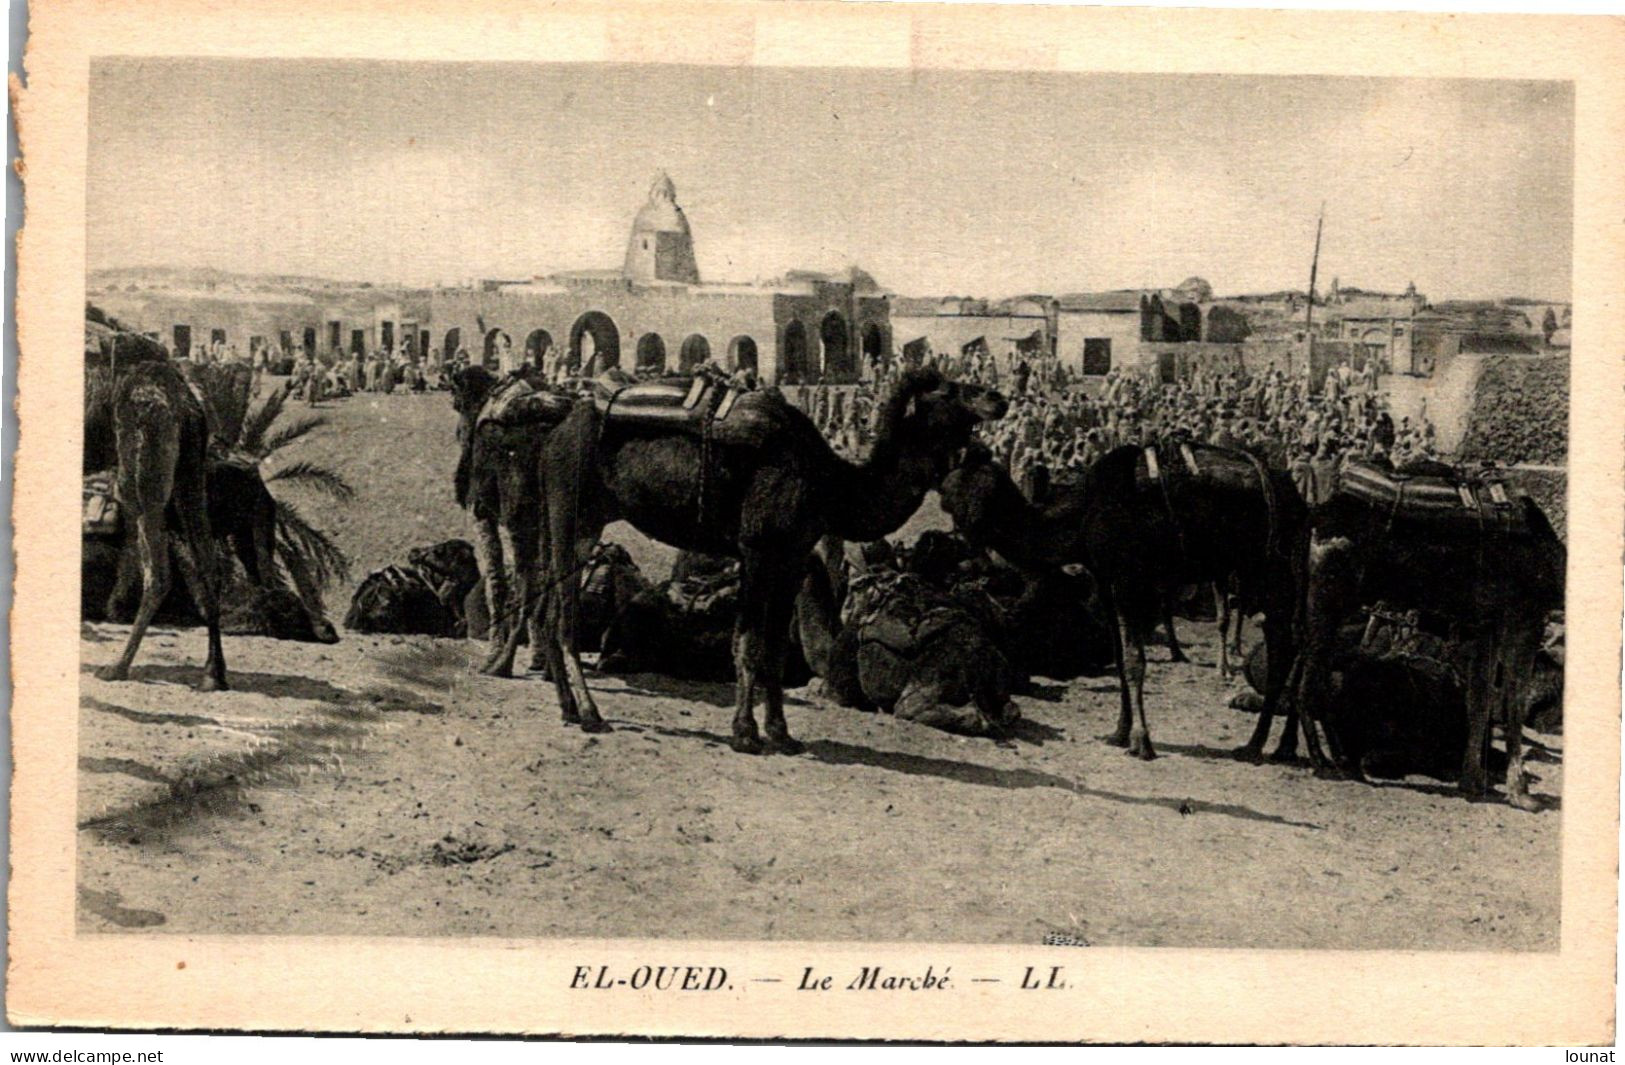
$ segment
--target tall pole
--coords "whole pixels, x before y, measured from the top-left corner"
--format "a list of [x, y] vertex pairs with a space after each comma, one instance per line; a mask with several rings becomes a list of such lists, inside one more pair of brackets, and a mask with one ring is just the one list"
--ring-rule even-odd
[[1313, 361], [1314, 339], [1312, 323], [1319, 255], [1324, 217], [1324, 200], [1317, 221], [1316, 236], [1307, 296], [1305, 340], [1305, 350], [1304, 355], [1306, 372], [1310, 375], [1309, 391], [1314, 391], [1313, 372]]
[[1316, 236], [1309, 283], [1306, 317], [1306, 336], [1312, 336], [1313, 304], [1315, 293], [1318, 268], [1318, 259], [1321, 243], [1321, 239], [1324, 216], [1324, 202], [1323, 202], [1317, 224]]

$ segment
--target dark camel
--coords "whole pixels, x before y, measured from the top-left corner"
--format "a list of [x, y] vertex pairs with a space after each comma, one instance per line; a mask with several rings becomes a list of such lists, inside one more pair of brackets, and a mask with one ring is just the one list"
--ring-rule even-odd
[[[202, 402], [172, 363], [145, 361], [115, 377], [110, 396], [112, 434], [116, 451], [116, 496], [136, 534], [143, 579], [141, 602], [120, 660], [96, 671], [103, 680], [125, 680], [154, 614], [169, 591], [170, 580], [169, 531], [177, 533], [174, 547], [184, 578], [208, 630], [208, 650], [200, 687], [204, 691], [227, 689], [219, 620], [219, 565], [209, 521], [207, 475], [210, 429]], [[87, 433], [86, 465], [102, 457], [89, 455], [97, 442]]]
[[[1260, 758], [1292, 665], [1292, 634], [1301, 584], [1301, 553], [1307, 526], [1305, 509], [1285, 473], [1268, 471], [1242, 452], [1191, 444], [1189, 464], [1178, 444], [1158, 449], [1155, 478], [1137, 446], [1117, 448], [1093, 464], [1081, 489], [1058, 490], [1044, 507], [1031, 506], [1004, 470], [975, 448], [942, 485], [943, 505], [966, 538], [992, 548], [1019, 566], [1036, 568], [1082, 563], [1094, 574], [1109, 612], [1115, 613], [1121, 704], [1118, 726], [1108, 741], [1147, 761], [1155, 757], [1144, 710], [1145, 642], [1171, 594], [1183, 585], [1225, 580], [1233, 574], [1241, 609], [1262, 609], [1270, 666], [1264, 709], [1251, 739], [1236, 753], [1250, 759]], [[1275, 758], [1291, 758], [1297, 745], [1296, 718], [1290, 717]]]
[[773, 391], [747, 392], [732, 406], [726, 435], [707, 436], [688, 429], [606, 421], [593, 404], [580, 403], [543, 444], [541, 473], [549, 585], [558, 585], [547, 597], [548, 650], [563, 717], [589, 731], [607, 730], [586, 684], [575, 648], [579, 591], [572, 575], [609, 522], [623, 518], [656, 540], [684, 549], [740, 558], [742, 577], [734, 636], [736, 699], [732, 747], [743, 754], [765, 750], [753, 709], [759, 688], [765, 700], [766, 749], [791, 754], [802, 748], [789, 734], [783, 711], [782, 674], [793, 602], [813, 546], [827, 532], [859, 543], [877, 539], [901, 527], [945, 474], [956, 451], [965, 446], [978, 423], [1004, 415], [1008, 403], [995, 391], [947, 380], [933, 370], [913, 370], [903, 376], [877, 410], [875, 442], [868, 460], [859, 465], [838, 457], [808, 417]]
[[[510, 630], [516, 630], [530, 589], [538, 582], [540, 493], [537, 475], [541, 443], [557, 422], [531, 421], [514, 424], [481, 417], [502, 378], [477, 364], [452, 374], [453, 405], [459, 416], [460, 457], [455, 477], [456, 502], [472, 513], [475, 529], [474, 544], [490, 618], [489, 653], [480, 671], [493, 676], [510, 677], [518, 640], [508, 640]], [[544, 664], [539, 615], [525, 610], [533, 669]]]
[[[1540, 805], [1529, 795], [1523, 773], [1522, 731], [1529, 704], [1527, 696], [1549, 611], [1563, 607], [1567, 552], [1543, 512], [1532, 500], [1499, 492], [1505, 503], [1495, 503], [1489, 484], [1465, 478], [1450, 466], [1424, 462], [1395, 474], [1381, 467], [1352, 468], [1337, 493], [1315, 510], [1308, 554], [1307, 595], [1298, 697], [1310, 756], [1316, 765], [1358, 777], [1360, 767], [1342, 752], [1334, 722], [1325, 721], [1329, 680], [1338, 629], [1365, 605], [1381, 602], [1396, 611], [1416, 610], [1425, 619], [1439, 619], [1462, 650], [1468, 725], [1459, 788], [1469, 798], [1489, 792], [1487, 767], [1492, 723], [1502, 724], [1507, 751], [1506, 799], [1515, 807], [1532, 811]], [[1428, 513], [1404, 506], [1402, 499], [1372, 501], [1348, 490], [1363, 470], [1376, 470], [1378, 478], [1405, 485], [1412, 501], [1433, 489], [1444, 505]], [[1465, 507], [1458, 485], [1474, 493], [1475, 507]], [[1325, 731], [1330, 759], [1320, 750], [1319, 731]]]

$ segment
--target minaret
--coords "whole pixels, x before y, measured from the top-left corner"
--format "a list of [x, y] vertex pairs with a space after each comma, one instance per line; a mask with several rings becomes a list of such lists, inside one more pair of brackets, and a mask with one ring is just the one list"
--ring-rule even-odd
[[699, 277], [689, 224], [681, 208], [676, 204], [674, 183], [663, 170], [655, 175], [647, 200], [634, 221], [622, 272], [628, 280], [646, 283], [660, 281], [699, 284]]

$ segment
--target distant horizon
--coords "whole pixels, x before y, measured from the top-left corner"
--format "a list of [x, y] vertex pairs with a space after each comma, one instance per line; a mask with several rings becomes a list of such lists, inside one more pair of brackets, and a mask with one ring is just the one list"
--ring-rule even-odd
[[92, 270], [164, 259], [178, 266], [418, 287], [473, 278], [522, 278], [620, 265], [630, 224], [657, 169], [669, 172], [691, 225], [702, 279], [740, 283], [802, 269], [834, 272], [858, 263], [894, 293], [1013, 293], [1165, 288], [1197, 274], [1227, 293], [1250, 294], [1305, 288], [1322, 203], [1326, 214], [1318, 284], [1338, 276], [1374, 290], [1401, 292], [1410, 281], [1434, 299], [1505, 299], [1503, 293], [1572, 292], [1574, 97], [1572, 83], [1499, 80], [947, 71], [597, 64], [432, 63], [124, 57], [95, 59], [91, 69], [86, 263]]
[[[549, 274], [530, 277], [479, 277], [435, 283], [411, 283], [382, 278], [344, 277], [283, 271], [246, 273], [210, 264], [187, 265], [155, 262], [103, 266], [87, 271], [87, 275], [125, 271], [212, 271], [238, 278], [261, 279], [280, 277], [360, 287], [415, 289], [458, 288], [487, 281], [517, 283], [546, 278]], [[998, 301], [1038, 295], [1056, 297], [1076, 293], [1096, 293], [1116, 291], [1163, 291], [1178, 288], [1185, 278], [1175, 283], [1146, 286], [1118, 286], [1094, 289], [1067, 288], [1049, 292], [1029, 288], [1016, 292], [989, 294], [962, 291], [944, 292], [910, 292], [896, 291], [877, 278], [882, 290], [891, 297], [920, 299], [969, 299]], [[1533, 304], [1571, 305], [1573, 300], [1568, 296], [1559, 298], [1523, 294], [1469, 295], [1448, 294], [1440, 297], [1417, 288], [1430, 305], [1453, 302], [1485, 302], [1504, 303], [1523, 301]], [[1289, 291], [1301, 294], [1306, 289], [1287, 285], [1231, 293], [1214, 287], [1214, 301], [1234, 300], [1266, 296]], [[1402, 292], [1378, 289], [1358, 283], [1340, 285], [1341, 290], [1400, 296]], [[701, 284], [749, 284], [749, 281], [727, 280], [709, 281], [702, 276]], [[1317, 283], [1317, 296], [1324, 298], [1330, 289]], [[1189, 275], [1210, 281], [1204, 274]]]

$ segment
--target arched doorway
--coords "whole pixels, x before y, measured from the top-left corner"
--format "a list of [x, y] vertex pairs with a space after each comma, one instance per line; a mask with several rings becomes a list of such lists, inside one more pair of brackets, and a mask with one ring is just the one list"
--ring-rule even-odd
[[694, 369], [710, 359], [710, 349], [709, 344], [705, 337], [698, 334], [690, 335], [684, 342], [680, 350], [680, 368], [685, 371]]
[[666, 350], [663, 340], [658, 334], [648, 333], [639, 339], [636, 349], [636, 368], [640, 371], [663, 371], [665, 366]]
[[590, 311], [578, 318], [572, 327], [567, 355], [567, 364], [570, 371], [595, 375], [620, 364], [620, 343], [618, 329], [608, 315], [597, 311]]
[[544, 329], [537, 329], [528, 334], [525, 344], [525, 363], [541, 369], [544, 360], [554, 343], [550, 334]]
[[809, 365], [807, 349], [807, 340], [805, 328], [799, 320], [792, 320], [785, 328], [781, 349], [784, 381], [791, 384], [802, 383], [808, 379]]
[[871, 322], [863, 327], [861, 348], [865, 366], [879, 368], [890, 361], [885, 347], [884, 334], [878, 324]]
[[313, 327], [306, 327], [303, 332], [303, 347], [305, 352], [313, 357], [316, 350], [317, 340], [317, 330]]
[[492, 328], [485, 334], [482, 364], [489, 370], [506, 370], [504, 354], [511, 346], [511, 339], [501, 328]]
[[461, 336], [459, 328], [453, 328], [446, 331], [441, 350], [444, 361], [451, 362], [461, 347]]
[[755, 341], [750, 336], [737, 336], [730, 341], [729, 350], [729, 367], [736, 370], [756, 372], [758, 368], [758, 350]]
[[845, 319], [839, 312], [829, 312], [822, 321], [820, 332], [823, 348], [822, 370], [825, 379], [850, 380], [853, 376], [853, 363], [849, 341], [849, 333]]

